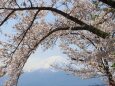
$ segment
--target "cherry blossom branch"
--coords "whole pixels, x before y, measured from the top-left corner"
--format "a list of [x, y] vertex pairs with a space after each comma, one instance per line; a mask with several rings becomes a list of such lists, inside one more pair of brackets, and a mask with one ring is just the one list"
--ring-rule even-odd
[[34, 20], [35, 20], [37, 15], [40, 11], [39, 9], [35, 14], [31, 22], [30, 23], [30, 24], [25, 32], [24, 32], [22, 37], [20, 41], [13, 52], [12, 51], [12, 55], [15, 53], [18, 48], [25, 37], [27, 33], [31, 28], [34, 22]]
[[0, 8], [1, 9], [9, 10], [16, 11], [30, 10], [48, 10], [53, 12], [57, 12], [56, 13], [61, 15], [70, 20], [82, 26], [83, 26], [84, 30], [90, 31], [91, 32], [102, 38], [105, 38], [109, 36], [109, 34], [99, 29], [98, 29], [91, 25], [87, 25], [87, 24], [80, 20], [75, 17], [71, 16], [68, 14], [62, 11], [55, 8], [49, 7], [28, 7], [26, 8]]
[[0, 24], [1, 27], [5, 22], [6, 21], [7, 21], [10, 16], [16, 11], [14, 10], [12, 10], [5, 18]]

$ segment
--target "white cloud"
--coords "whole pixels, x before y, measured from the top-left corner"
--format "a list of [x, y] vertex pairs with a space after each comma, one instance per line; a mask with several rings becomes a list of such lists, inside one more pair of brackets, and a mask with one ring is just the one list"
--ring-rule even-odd
[[41, 69], [51, 69], [51, 65], [55, 64], [53, 63], [58, 63], [56, 64], [60, 63], [67, 62], [67, 59], [60, 56], [51, 56], [53, 57], [43, 58], [43, 59], [32, 57], [34, 58], [29, 58], [23, 70], [25, 71], [23, 72], [30, 72]]

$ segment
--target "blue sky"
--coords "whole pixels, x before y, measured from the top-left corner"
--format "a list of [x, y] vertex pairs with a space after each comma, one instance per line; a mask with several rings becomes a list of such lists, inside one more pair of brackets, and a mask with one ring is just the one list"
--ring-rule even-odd
[[59, 72], [53, 72], [46, 70], [48, 71], [41, 70], [43, 71], [36, 71], [27, 73], [21, 76], [21, 77], [19, 81], [19, 86], [92, 86], [97, 85], [104, 86], [102, 81], [98, 79], [95, 78], [94, 80], [94, 78], [92, 79], [83, 80], [79, 78], [72, 75], [68, 75], [67, 73], [61, 71]]
[[49, 49], [45, 51], [41, 48], [43, 47], [39, 47], [34, 54], [31, 55], [28, 60], [24, 68], [24, 71], [31, 71], [39, 69], [49, 69], [50, 68], [50, 64], [51, 65], [56, 62], [58, 62], [56, 63], [62, 62], [62, 63], [67, 60], [67, 56], [63, 54], [62, 53], [59, 47], [58, 46], [54, 46], [54, 47]]

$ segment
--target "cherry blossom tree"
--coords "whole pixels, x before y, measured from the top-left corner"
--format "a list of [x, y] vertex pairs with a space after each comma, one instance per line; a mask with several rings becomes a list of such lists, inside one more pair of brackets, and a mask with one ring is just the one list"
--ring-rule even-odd
[[[0, 58], [2, 62], [6, 65], [0, 69], [2, 73], [1, 75], [7, 74], [9, 77], [8, 81], [3, 85], [6, 86], [17, 86], [18, 80], [21, 74], [22, 74], [22, 70], [27, 60], [30, 56], [33, 52], [34, 53], [39, 46], [43, 46], [46, 50], [47, 49], [53, 46], [54, 46], [58, 38], [61, 41], [60, 46], [64, 51], [64, 53], [68, 55], [71, 59], [76, 61], [76, 63], [81, 60], [83, 65], [87, 65], [85, 72], [89, 73], [89, 75], [96, 74], [100, 72], [107, 76], [109, 83], [109, 85], [114, 86], [115, 84], [114, 80], [114, 76], [111, 74], [115, 74], [113, 69], [110, 70], [110, 66], [109, 62], [112, 62], [111, 63], [114, 68], [115, 46], [114, 32], [115, 23], [114, 25], [115, 19], [115, 13], [114, 4], [113, 6], [114, 1], [112, 1], [112, 3], [100, 0], [99, 1], [95, 0], [1, 0], [0, 9], [0, 31], [1, 36], [6, 37], [6, 39], [1, 39], [0, 42]], [[9, 24], [10, 23], [14, 22], [12, 26], [12, 30], [16, 32], [14, 32], [10, 31], [8, 27], [6, 27], [8, 22]], [[53, 21], [47, 21], [47, 17], [51, 17]], [[89, 71], [87, 71], [87, 67], [91, 67]], [[72, 49], [75, 45], [77, 49]], [[74, 46], [70, 48], [70, 47], [73, 43]], [[83, 74], [82, 70], [80, 73]]]

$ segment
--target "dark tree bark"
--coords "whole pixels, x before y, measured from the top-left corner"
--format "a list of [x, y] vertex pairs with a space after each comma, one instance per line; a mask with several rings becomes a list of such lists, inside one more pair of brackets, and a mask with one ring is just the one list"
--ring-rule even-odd
[[103, 69], [108, 79], [109, 85], [110, 86], [115, 86], [115, 80], [114, 82], [113, 77], [109, 69], [108, 61], [107, 60], [102, 58], [102, 63]]
[[115, 8], [115, 0], [98, 0], [112, 7], [113, 8]]

